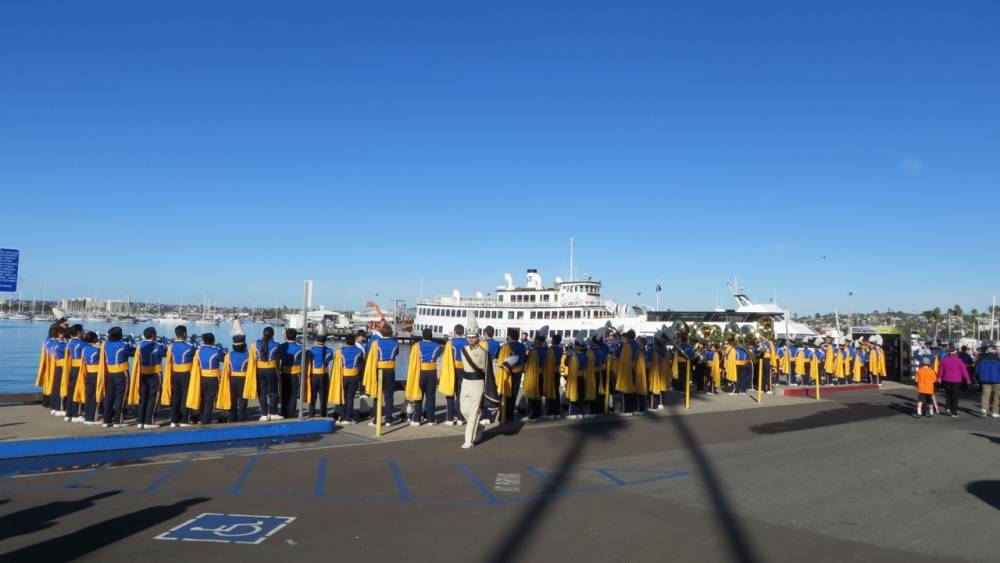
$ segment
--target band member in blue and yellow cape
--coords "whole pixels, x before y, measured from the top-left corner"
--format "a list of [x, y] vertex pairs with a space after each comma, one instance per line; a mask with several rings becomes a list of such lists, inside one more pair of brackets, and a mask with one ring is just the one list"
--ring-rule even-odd
[[247, 348], [245, 335], [241, 333], [233, 334], [233, 350], [225, 356], [222, 376], [228, 383], [230, 391], [230, 405], [228, 422], [245, 422], [247, 418], [248, 399], [244, 396], [247, 387], [250, 361], [250, 355]]
[[[383, 400], [383, 405], [381, 413], [385, 423], [390, 426], [393, 422], [396, 358], [399, 351], [399, 343], [392, 336], [392, 328], [384, 323], [379, 333], [374, 333], [366, 360], [363, 385], [372, 399], [372, 419], [369, 425], [375, 425], [376, 416], [378, 412], [379, 394]], [[379, 371], [382, 375], [382, 388], [380, 394], [378, 387]]]
[[107, 340], [103, 345], [104, 355], [102, 364], [104, 371], [104, 423], [107, 428], [114, 424], [122, 425], [123, 421], [126, 398], [129, 367], [129, 358], [135, 354], [135, 347], [129, 342], [123, 341], [123, 333], [121, 327], [113, 327], [108, 331]]
[[551, 336], [551, 344], [548, 349], [542, 371], [542, 393], [545, 400], [544, 418], [549, 419], [559, 418], [561, 414], [560, 382], [561, 376], [560, 372], [564, 357], [561, 341], [561, 334], [556, 333]]
[[162, 371], [162, 361], [167, 349], [156, 341], [156, 330], [152, 327], [147, 327], [144, 331], [143, 336], [144, 340], [139, 343], [134, 359], [130, 378], [127, 404], [131, 406], [137, 406], [136, 417], [139, 428], [152, 427], [156, 409], [157, 395], [160, 389], [160, 375]]
[[461, 384], [461, 375], [464, 365], [461, 355], [461, 350], [469, 343], [465, 336], [465, 330], [463, 325], [459, 324], [453, 328], [453, 336], [445, 343], [443, 352], [441, 369], [439, 375], [438, 388], [445, 397], [446, 401], [446, 408], [445, 425], [462, 424], [463, 418], [457, 404], [457, 399]]
[[222, 365], [226, 354], [224, 350], [215, 346], [215, 339], [213, 333], [205, 333], [202, 337], [202, 346], [198, 348], [194, 358], [191, 374], [191, 379], [186, 399], [186, 406], [196, 412], [201, 411], [199, 424], [208, 424], [212, 422], [214, 408], [227, 411], [231, 408], [231, 402], [228, 377], [223, 377]]
[[636, 410], [635, 366], [634, 339], [634, 332], [630, 331], [630, 334], [625, 334], [617, 353], [615, 390], [621, 397], [622, 412], [628, 416]]
[[187, 329], [183, 325], [175, 328], [175, 340], [167, 346], [163, 379], [160, 395], [160, 402], [162, 406], [168, 406], [171, 410], [170, 422], [172, 427], [190, 424], [191, 420], [191, 413], [186, 404], [186, 400], [190, 387], [190, 381], [196, 347], [187, 341]]
[[279, 362], [278, 353], [278, 345], [274, 340], [274, 329], [270, 327], [264, 327], [261, 338], [250, 347], [249, 356], [249, 363], [243, 395], [245, 399], [258, 399], [260, 404], [260, 421], [277, 420], [282, 418], [278, 413], [279, 408], [278, 393], [279, 382], [278, 377]]
[[548, 327], [544, 327], [536, 333], [531, 346], [526, 352], [526, 360], [524, 366], [523, 387], [523, 394], [527, 401], [529, 410], [528, 421], [532, 422], [542, 419], [542, 408], [543, 388], [546, 368], [546, 364], [551, 364], [551, 360], [548, 347], [546, 342]]
[[436, 397], [438, 386], [438, 378], [437, 361], [445, 351], [442, 346], [432, 341], [432, 330], [426, 327], [422, 332], [420, 341], [411, 347], [406, 387], [406, 399], [414, 405], [414, 413], [410, 425], [419, 425], [424, 417], [430, 425], [436, 424]]
[[[593, 366], [587, 359], [593, 359], [593, 354], [588, 352], [584, 342], [578, 339], [573, 348], [567, 352], [568, 361], [567, 362], [568, 372], [566, 376], [566, 387], [565, 391], [566, 397], [569, 402], [569, 419], [581, 419], [587, 412], [587, 371], [593, 373]], [[594, 383], [594, 391], [596, 397], [596, 382]]]
[[311, 417], [315, 416], [317, 399], [320, 404], [320, 413], [323, 418], [328, 417], [328, 409], [330, 385], [330, 364], [334, 355], [334, 350], [326, 345], [326, 336], [320, 333], [316, 338], [316, 344], [310, 348], [303, 361], [307, 373], [305, 378], [306, 396], [309, 401], [308, 415]]
[[[519, 339], [521, 331], [517, 328], [507, 328], [507, 340], [497, 353], [497, 365], [506, 363], [510, 369], [503, 370], [499, 369], [495, 370], [495, 381], [502, 404], [501, 420], [506, 423], [513, 422], [515, 415], [515, 402], [520, 389], [526, 353], [526, 347]], [[515, 361], [507, 362], [508, 358], [515, 358]]]

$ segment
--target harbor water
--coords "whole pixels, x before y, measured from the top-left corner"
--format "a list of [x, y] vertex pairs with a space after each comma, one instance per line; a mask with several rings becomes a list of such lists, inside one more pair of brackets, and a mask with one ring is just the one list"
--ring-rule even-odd
[[[50, 322], [23, 321], [3, 319], [0, 323], [0, 393], [21, 393], [39, 391], [34, 385], [41, 346], [46, 337]], [[125, 334], [131, 334], [140, 339], [143, 328], [153, 325], [158, 335], [173, 339], [175, 325], [162, 325], [154, 323], [134, 324], [112, 323], [83, 323], [86, 330], [92, 330], [100, 334], [104, 333], [113, 326], [121, 326]], [[217, 343], [227, 348], [231, 347], [232, 326], [228, 322], [217, 325], [196, 325], [192, 322], [185, 324], [190, 335], [212, 332], [216, 337]], [[409, 344], [401, 344], [397, 365], [396, 380], [405, 380], [409, 356]], [[258, 339], [266, 325], [261, 323], [241, 323], [249, 343]], [[276, 342], [284, 341], [282, 327], [275, 327]], [[344, 345], [338, 341], [330, 341], [329, 345], [335, 348]]]

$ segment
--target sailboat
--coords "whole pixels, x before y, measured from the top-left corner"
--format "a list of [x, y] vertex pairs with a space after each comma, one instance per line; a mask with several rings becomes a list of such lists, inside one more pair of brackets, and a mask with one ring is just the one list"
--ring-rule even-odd
[[194, 324], [199, 325], [218, 325], [219, 323], [218, 319], [212, 317], [209, 309], [206, 295], [203, 300], [203, 309], [202, 316], [194, 321]]

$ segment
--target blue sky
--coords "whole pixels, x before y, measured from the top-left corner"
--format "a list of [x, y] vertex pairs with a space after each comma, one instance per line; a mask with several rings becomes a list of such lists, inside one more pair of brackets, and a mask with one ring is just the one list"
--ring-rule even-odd
[[916, 309], [955, 304], [982, 308], [1000, 285], [996, 219], [1000, 153], [1000, 5], [989, 0], [906, 2], [258, 2], [50, 2], [4, 3], [0, 10], [0, 246], [22, 249], [22, 290], [28, 295], [132, 295], [133, 299], [200, 302], [204, 293], [221, 304], [299, 303], [303, 278], [316, 279], [316, 301], [330, 307], [360, 307], [367, 298], [416, 300], [422, 277], [425, 295], [492, 290], [507, 271], [521, 281], [525, 267], [538, 267], [547, 281], [567, 273], [567, 237], [576, 234], [578, 271], [604, 280], [607, 297], [652, 304], [656, 279], [663, 284], [662, 304], [677, 309], [711, 307], [734, 274], [756, 299], [771, 296], [797, 312], [845, 310], [852, 290], [855, 310]]

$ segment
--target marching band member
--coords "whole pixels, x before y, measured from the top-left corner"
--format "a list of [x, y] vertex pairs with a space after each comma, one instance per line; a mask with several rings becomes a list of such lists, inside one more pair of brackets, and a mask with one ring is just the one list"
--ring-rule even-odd
[[629, 331], [631, 335], [633, 346], [634, 369], [633, 384], [635, 398], [634, 403], [636, 407], [636, 414], [643, 414], [647, 411], [648, 377], [649, 368], [648, 365], [647, 346], [645, 337], [636, 339], [634, 331]]
[[232, 339], [232, 351], [225, 355], [223, 370], [223, 378], [227, 380], [230, 391], [230, 405], [228, 422], [245, 422], [247, 418], [248, 399], [244, 396], [248, 373], [250, 356], [247, 349], [246, 338], [241, 329], [235, 330]]
[[825, 346], [823, 354], [823, 370], [826, 384], [832, 384], [835, 382], [837, 357], [838, 352], [831, 337], [825, 337]]
[[411, 358], [410, 371], [408, 372], [407, 389], [408, 400], [414, 401], [414, 414], [410, 426], [419, 426], [425, 417], [429, 425], [436, 425], [436, 399], [438, 384], [437, 363], [443, 353], [443, 347], [432, 340], [433, 334], [430, 328], [423, 328], [421, 336], [421, 340], [410, 349]]
[[[595, 377], [596, 393], [596, 399], [590, 406], [590, 414], [605, 413], [609, 398], [607, 394], [615, 391], [610, 387], [611, 373], [614, 362], [608, 360], [611, 354], [609, 345], [604, 341], [605, 328], [601, 328], [589, 341], [589, 348], [594, 357], [593, 373]], [[568, 355], [572, 350], [567, 350]]]
[[587, 413], [586, 394], [586, 373], [588, 369], [592, 371], [592, 365], [588, 363], [587, 348], [582, 338], [578, 338], [574, 343], [573, 350], [567, 351], [568, 363], [568, 373], [566, 379], [566, 397], [569, 403], [568, 419], [581, 419]]
[[825, 364], [825, 353], [822, 348], [823, 339], [817, 336], [812, 343], [812, 361], [810, 364], [810, 384], [814, 384], [818, 382], [822, 383], [821, 373], [823, 372]]
[[355, 335], [348, 335], [345, 340], [345, 345], [337, 349], [333, 361], [333, 376], [331, 382], [329, 402], [341, 405], [339, 420], [341, 424], [354, 424], [358, 422], [358, 414], [353, 408], [355, 398], [359, 391], [362, 367], [364, 363], [365, 355], [363, 349], [357, 346]]
[[280, 371], [279, 397], [280, 401], [280, 416], [284, 418], [293, 418], [298, 416], [296, 405], [299, 397], [303, 362], [303, 346], [296, 341], [298, 334], [295, 328], [285, 328], [285, 342], [280, 345], [278, 352]]
[[811, 350], [800, 340], [796, 340], [791, 349], [790, 353], [792, 360], [794, 374], [791, 385], [796, 386], [803, 384], [807, 375], [808, 365], [811, 361], [812, 357]]
[[49, 401], [52, 408], [50, 412], [56, 416], [64, 417], [66, 413], [63, 389], [70, 365], [67, 349], [68, 330], [56, 326], [56, 336], [49, 344], [49, 360], [47, 365], [49, 372], [47, 379], [46, 393], [49, 397]]
[[378, 384], [378, 372], [382, 371], [382, 395], [383, 399], [382, 416], [386, 425], [393, 425], [396, 357], [397, 358], [399, 350], [398, 342], [393, 336], [392, 328], [387, 324], [383, 324], [379, 333], [373, 333], [368, 355], [366, 361], [363, 383], [367, 392], [372, 398], [371, 417], [370, 426], [375, 426], [379, 403], [377, 390]]
[[223, 378], [223, 364], [226, 354], [225, 350], [215, 345], [215, 338], [213, 333], [204, 333], [201, 338], [203, 345], [197, 349], [192, 366], [190, 383], [186, 400], [186, 406], [196, 412], [200, 412], [200, 419], [198, 423], [204, 425], [211, 424], [215, 408], [225, 411], [230, 410], [231, 406], [228, 378]]
[[135, 354], [135, 348], [129, 343], [123, 341], [123, 333], [121, 327], [112, 327], [107, 334], [107, 340], [102, 347], [102, 358], [100, 362], [104, 373], [104, 417], [103, 421], [106, 428], [125, 426], [123, 421], [129, 366], [128, 358]]
[[315, 344], [308, 352], [308, 357], [305, 363], [309, 373], [305, 379], [307, 397], [309, 397], [309, 404], [308, 417], [314, 417], [317, 398], [320, 403], [320, 416], [326, 418], [328, 414], [329, 391], [330, 381], [330, 365], [335, 352], [325, 344], [327, 339], [324, 334], [317, 334]]
[[664, 410], [666, 403], [666, 392], [669, 387], [668, 379], [669, 367], [666, 360], [667, 352], [663, 340], [661, 331], [657, 331], [648, 350], [650, 366], [649, 382], [649, 406], [658, 410]]
[[69, 334], [70, 338], [67, 344], [67, 351], [70, 363], [69, 374], [62, 390], [66, 412], [65, 421], [84, 422], [84, 418], [81, 414], [80, 402], [76, 400], [76, 389], [83, 370], [82, 352], [84, 344], [82, 337], [84, 332], [81, 324], [75, 324], [69, 327]]
[[50, 403], [51, 388], [51, 382], [49, 381], [51, 361], [51, 343], [58, 338], [59, 330], [58, 326], [50, 326], [47, 337], [43, 342], [41, 348], [35, 386], [42, 388], [41, 405], [45, 408], [50, 409], [50, 413], [54, 414], [56, 410]]
[[861, 383], [864, 378], [867, 366], [867, 347], [863, 340], [859, 340], [855, 350], [855, 355], [852, 366], [853, 383]]
[[157, 334], [153, 327], [146, 327], [143, 332], [143, 339], [139, 344], [136, 351], [129, 381], [128, 400], [128, 405], [137, 405], [136, 415], [138, 428], [153, 428], [157, 397], [160, 387], [160, 377], [163, 359], [167, 349], [156, 341]]
[[274, 340], [274, 329], [269, 326], [263, 329], [262, 338], [258, 340], [250, 347], [247, 372], [243, 397], [247, 399], [258, 399], [260, 406], [260, 421], [279, 420], [283, 418], [278, 412], [280, 408], [278, 398], [279, 381], [278, 374], [280, 360], [279, 351], [279, 346]]
[[546, 360], [543, 371], [543, 384], [542, 389], [545, 402], [545, 413], [543, 418], [551, 420], [560, 418], [561, 414], [560, 380], [560, 368], [564, 355], [561, 343], [562, 337], [560, 333], [554, 333], [551, 338], [551, 342], [546, 355]]
[[507, 332], [507, 342], [502, 345], [497, 355], [497, 364], [507, 364], [507, 369], [497, 369], [495, 375], [498, 394], [501, 398], [502, 406], [501, 420], [508, 424], [514, 422], [516, 401], [521, 386], [526, 350], [523, 342], [519, 340], [520, 332], [518, 328], [509, 328]]
[[196, 350], [195, 346], [187, 341], [187, 328], [182, 325], [175, 328], [175, 340], [168, 347], [160, 400], [161, 405], [170, 407], [171, 411], [170, 426], [175, 428], [181, 426], [188, 426], [191, 422], [191, 415], [186, 405], [186, 400], [190, 384], [191, 371]]
[[[547, 326], [537, 331], [531, 346], [526, 351], [526, 357], [523, 375], [524, 395], [528, 404], [528, 422], [534, 422], [542, 419], [542, 404], [544, 377], [546, 370], [546, 365], [552, 361], [546, 343], [548, 330]], [[549, 371], [553, 371], [550, 365]]]
[[[500, 398], [495, 377], [487, 377], [484, 381], [484, 395], [479, 423], [486, 426], [499, 420], [499, 412]], [[480, 345], [486, 346], [492, 373], [497, 373], [496, 361], [503, 344], [495, 338], [495, 329], [488, 324], [483, 330], [483, 338], [480, 338]]]
[[82, 404], [82, 411], [83, 423], [87, 425], [98, 424], [97, 415], [97, 409], [98, 399], [104, 395], [103, 378], [98, 375], [100, 370], [102, 352], [96, 332], [90, 331], [83, 336], [83, 345], [81, 349], [81, 376], [78, 378], [73, 399]]
[[467, 329], [463, 331], [468, 338], [461, 350], [463, 361], [461, 375], [464, 381], [461, 386], [460, 406], [468, 424], [466, 428], [463, 449], [471, 449], [478, 441], [482, 431], [478, 422], [481, 411], [485, 387], [484, 383], [487, 378], [493, 376], [487, 348], [479, 345], [479, 326], [474, 316], [470, 315], [467, 324]]
[[462, 356], [462, 350], [468, 343], [463, 325], [458, 324], [454, 327], [452, 337], [445, 343], [442, 359], [442, 366], [439, 381], [439, 389], [445, 397], [446, 403], [446, 410], [445, 425], [460, 425], [464, 422], [456, 402], [464, 378], [462, 375], [464, 366]]
[[635, 352], [634, 331], [625, 334], [620, 346], [616, 351], [615, 390], [621, 398], [622, 414], [629, 416], [636, 412], [635, 361], [637, 356]]

